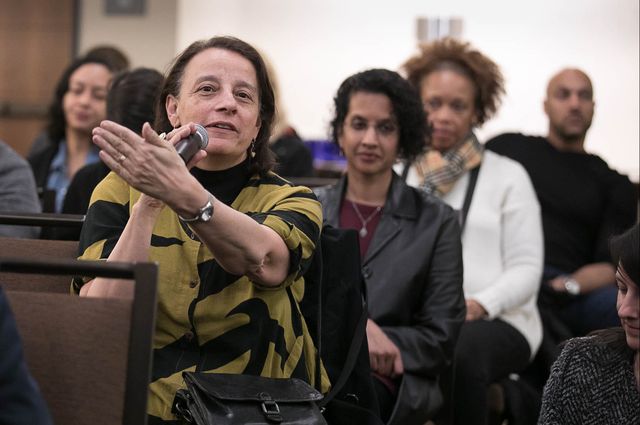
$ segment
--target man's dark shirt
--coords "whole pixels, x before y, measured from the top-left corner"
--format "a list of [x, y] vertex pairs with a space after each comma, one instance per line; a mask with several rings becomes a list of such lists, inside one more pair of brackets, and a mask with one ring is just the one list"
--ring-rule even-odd
[[488, 149], [511, 158], [521, 163], [529, 173], [541, 206], [545, 245], [545, 265], [570, 274], [584, 265], [597, 262], [609, 261], [608, 239], [633, 225], [636, 219], [638, 198], [637, 190], [627, 177], [609, 168], [601, 158], [592, 154], [558, 151], [545, 138], [512, 133], [506, 133], [491, 140], [485, 145]]

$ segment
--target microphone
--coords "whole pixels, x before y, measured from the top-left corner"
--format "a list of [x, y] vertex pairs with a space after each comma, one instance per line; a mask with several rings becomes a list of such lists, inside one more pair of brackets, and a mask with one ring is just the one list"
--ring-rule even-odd
[[201, 124], [196, 124], [196, 132], [191, 134], [186, 138], [182, 139], [175, 145], [175, 149], [184, 161], [186, 164], [200, 149], [205, 149], [208, 144], [208, 134], [205, 128]]

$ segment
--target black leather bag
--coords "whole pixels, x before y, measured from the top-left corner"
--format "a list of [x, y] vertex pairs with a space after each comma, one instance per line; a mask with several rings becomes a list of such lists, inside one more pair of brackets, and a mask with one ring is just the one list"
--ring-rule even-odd
[[323, 398], [322, 394], [305, 382], [296, 378], [278, 379], [247, 375], [187, 372], [182, 373], [187, 388], [178, 391], [174, 400], [172, 412], [179, 418], [191, 424], [202, 425], [230, 425], [263, 424], [267, 425], [282, 424], [318, 425], [326, 423], [316, 403]]

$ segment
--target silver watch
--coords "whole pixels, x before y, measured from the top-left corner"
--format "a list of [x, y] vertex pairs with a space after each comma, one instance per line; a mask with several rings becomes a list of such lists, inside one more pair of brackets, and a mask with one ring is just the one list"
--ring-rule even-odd
[[570, 294], [573, 295], [579, 295], [581, 291], [581, 289], [580, 285], [575, 279], [571, 277], [567, 277], [564, 283], [565, 290]]
[[213, 215], [214, 211], [213, 203], [215, 198], [209, 192], [209, 196], [206, 204], [202, 207], [199, 210], [195, 217], [189, 218], [185, 218], [179, 215], [178, 216], [183, 222], [188, 223], [206, 222], [210, 221]]

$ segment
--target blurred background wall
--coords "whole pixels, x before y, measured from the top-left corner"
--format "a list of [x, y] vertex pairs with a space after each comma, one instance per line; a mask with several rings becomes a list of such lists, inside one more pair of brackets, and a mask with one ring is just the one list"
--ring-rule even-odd
[[[357, 71], [374, 67], [397, 69], [415, 50], [417, 43], [417, 23], [419, 19], [461, 20], [461, 39], [467, 40], [492, 58], [501, 66], [506, 78], [507, 95], [497, 116], [478, 133], [483, 140], [506, 130], [545, 135], [548, 123], [541, 107], [547, 82], [552, 74], [565, 66], [576, 66], [585, 70], [593, 80], [596, 104], [594, 122], [587, 138], [587, 149], [602, 156], [613, 166], [638, 181], [639, 133], [639, 2], [635, 0], [540, 0], [533, 2], [498, 0], [400, 0], [393, 3], [386, 0], [144, 0], [143, 15], [107, 15], [106, 0], [73, 0], [77, 10], [74, 54], [81, 53], [94, 45], [108, 43], [118, 46], [130, 56], [133, 66], [149, 66], [164, 71], [174, 55], [194, 40], [221, 34], [231, 34], [252, 43], [267, 55], [276, 68], [283, 98], [291, 123], [304, 139], [327, 139], [333, 94], [344, 78]], [[7, 140], [4, 121], [0, 117], [0, 138]], [[0, 17], [5, 4], [23, 0], [0, 0]], [[52, 85], [60, 74], [54, 74], [42, 86]], [[32, 2], [53, 3], [57, 0], [27, 0]], [[37, 23], [32, 23], [31, 30], [37, 30]], [[124, 3], [129, 0], [109, 0]]]

